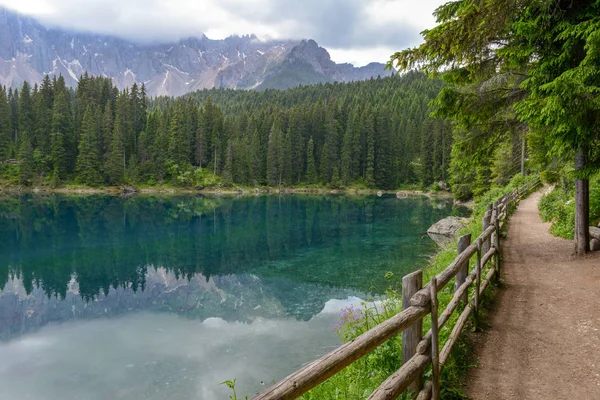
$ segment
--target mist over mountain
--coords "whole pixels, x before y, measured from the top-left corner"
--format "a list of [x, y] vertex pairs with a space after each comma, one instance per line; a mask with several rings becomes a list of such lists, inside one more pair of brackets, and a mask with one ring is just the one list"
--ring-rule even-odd
[[273, 88], [280, 89], [323, 82], [344, 82], [368, 79], [372, 77], [390, 75], [391, 71], [384, 71], [382, 63], [375, 63], [359, 68], [346, 64], [337, 64], [331, 60], [329, 53], [312, 40], [281, 40], [261, 41], [255, 35], [232, 36], [222, 40], [212, 40], [204, 36], [187, 38], [174, 43], [142, 44], [111, 36], [72, 32], [56, 28], [46, 28], [35, 20], [0, 7], [0, 84], [11, 87], [20, 87], [25, 80], [40, 83], [44, 75], [57, 76], [62, 74], [69, 86], [76, 86], [79, 78], [84, 72], [94, 75], [110, 77], [117, 87], [124, 88], [134, 83], [145, 84], [149, 95], [155, 96], [162, 95], [176, 96], [206, 88], [261, 89]]

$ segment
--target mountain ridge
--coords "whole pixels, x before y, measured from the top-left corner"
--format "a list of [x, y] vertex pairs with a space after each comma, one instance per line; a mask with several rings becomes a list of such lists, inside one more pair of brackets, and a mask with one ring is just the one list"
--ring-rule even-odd
[[255, 35], [231, 36], [221, 40], [209, 39], [206, 35], [191, 37], [168, 43], [141, 43], [106, 35], [73, 32], [58, 28], [47, 28], [34, 19], [0, 7], [0, 84], [10, 87], [20, 87], [25, 80], [39, 84], [45, 75], [55, 76], [62, 75], [69, 86], [76, 86], [80, 76], [86, 72], [91, 75], [111, 77], [116, 86], [122, 89], [135, 83], [145, 85], [148, 94], [152, 96], [177, 96], [207, 88], [254, 89], [285, 89], [294, 86], [327, 82], [345, 82], [368, 79], [373, 77], [391, 75], [390, 71], [383, 71], [384, 64], [374, 63], [358, 68], [348, 64], [337, 64], [331, 60], [329, 53], [312, 39], [260, 41]]

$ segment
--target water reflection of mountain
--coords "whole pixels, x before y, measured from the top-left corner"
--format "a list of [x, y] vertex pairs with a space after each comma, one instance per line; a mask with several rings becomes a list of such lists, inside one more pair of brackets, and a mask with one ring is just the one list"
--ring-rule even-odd
[[[0, 198], [0, 288], [7, 286], [0, 294], [2, 313], [13, 296], [9, 286], [19, 282], [21, 294], [34, 294], [23, 306], [47, 296], [46, 307], [50, 304], [66, 313], [73, 313], [65, 304], [73, 304], [78, 296], [85, 300], [76, 304], [91, 312], [101, 312], [100, 303], [119, 309], [141, 307], [160, 307], [151, 302], [166, 297], [171, 287], [155, 277], [161, 274], [179, 282], [195, 281], [199, 284], [178, 286], [169, 307], [183, 307], [181, 313], [198, 313], [194, 317], [202, 318], [203, 307], [186, 308], [185, 290], [215, 289], [188, 296], [211, 299], [206, 304], [218, 304], [218, 296], [231, 296], [231, 310], [236, 310], [234, 298], [244, 299], [244, 304], [251, 304], [252, 296], [264, 296], [265, 310], [254, 312], [244, 309], [235, 318], [242, 321], [254, 315], [284, 313], [304, 320], [319, 311], [332, 292], [345, 288], [359, 292], [380, 291], [387, 285], [382, 276], [389, 269], [400, 275], [423, 265], [434, 244], [418, 235], [442, 216], [462, 212], [443, 202], [434, 204], [424, 197], [400, 199], [394, 197], [294, 196], [218, 197], [138, 197], [127, 199], [107, 196], [68, 197], [60, 196], [25, 196], [17, 198]], [[149, 264], [162, 268], [155, 274]]]
[[165, 312], [201, 320], [216, 317], [229, 321], [250, 323], [258, 319], [279, 319], [293, 317], [302, 320], [307, 320], [322, 311], [326, 302], [332, 298], [345, 298], [354, 293], [347, 289], [335, 289], [314, 284], [302, 284], [289, 291], [290, 284], [279, 278], [270, 278], [265, 281], [253, 275], [233, 275], [218, 277], [208, 280], [198, 273], [190, 279], [178, 277], [162, 268], [149, 267], [146, 276], [144, 290], [120, 287], [109, 289], [108, 293], [101, 293], [92, 301], [87, 301], [81, 297], [79, 286], [74, 275], [63, 298], [47, 296], [42, 288], [35, 288], [28, 294], [21, 279], [9, 279], [0, 295], [0, 340], [7, 340], [35, 330], [50, 323], [113, 317], [127, 313], [141, 311]]

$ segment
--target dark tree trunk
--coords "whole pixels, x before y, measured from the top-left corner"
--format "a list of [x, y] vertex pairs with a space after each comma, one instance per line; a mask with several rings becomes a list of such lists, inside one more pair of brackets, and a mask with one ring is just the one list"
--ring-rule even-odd
[[521, 175], [524, 176], [525, 176], [525, 160], [526, 144], [525, 137], [523, 137], [522, 140], [521, 162]]
[[[576, 251], [577, 255], [583, 255], [589, 252], [589, 179], [579, 179], [582, 177], [577, 177], [575, 183], [575, 203], [576, 207], [575, 212], [575, 233]], [[575, 169], [576, 173], [580, 172], [585, 167], [587, 150], [587, 143], [580, 148], [575, 157]]]

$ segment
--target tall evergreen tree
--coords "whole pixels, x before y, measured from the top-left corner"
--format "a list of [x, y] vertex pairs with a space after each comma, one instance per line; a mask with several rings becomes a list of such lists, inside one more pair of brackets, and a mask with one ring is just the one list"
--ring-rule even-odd
[[366, 140], [366, 159], [365, 182], [369, 187], [373, 187], [375, 183], [374, 179], [375, 163], [375, 130], [374, 121], [372, 113], [370, 109], [366, 109], [363, 118], [363, 124], [364, 132]]
[[308, 184], [313, 184], [317, 182], [317, 174], [315, 158], [314, 153], [314, 142], [312, 137], [310, 137], [307, 148], [307, 165], [306, 180]]
[[100, 157], [98, 151], [98, 143], [100, 111], [96, 105], [88, 105], [83, 117], [81, 138], [79, 144], [79, 152], [77, 160], [76, 171], [80, 182], [91, 186], [95, 186], [104, 182], [100, 172], [101, 168]]
[[0, 86], [0, 162], [5, 160], [9, 158], [10, 154], [10, 149], [12, 140], [12, 122], [10, 108], [5, 90], [6, 89]]
[[35, 121], [36, 127], [33, 143], [39, 152], [40, 160], [41, 165], [37, 166], [41, 169], [46, 170], [47, 166], [47, 159], [50, 152], [50, 141], [54, 99], [54, 92], [51, 80], [47, 74], [44, 78], [40, 87], [38, 96], [36, 103]]
[[54, 178], [59, 181], [65, 179], [68, 172], [69, 164], [67, 149], [67, 141], [66, 139], [69, 134], [71, 126], [70, 115], [68, 100], [66, 97], [65, 92], [61, 90], [56, 95], [53, 106], [53, 110], [51, 131], [50, 144], [51, 148], [50, 159], [53, 170]]
[[283, 134], [281, 126], [281, 121], [278, 116], [272, 126], [269, 136], [267, 159], [267, 176], [268, 184], [272, 186], [280, 186], [282, 182], [284, 158], [284, 145]]
[[35, 131], [35, 119], [34, 108], [32, 99], [31, 86], [26, 80], [22, 86], [19, 97], [18, 104], [18, 128], [17, 145], [20, 145], [20, 136], [26, 133], [31, 136]]
[[125, 135], [125, 125], [121, 120], [125, 118], [122, 114], [122, 108], [117, 108], [117, 110], [114, 123], [112, 136], [105, 165], [105, 171], [107, 175], [109, 184], [116, 185], [123, 183], [126, 166], [124, 139]]
[[111, 103], [110, 101], [106, 102], [102, 116], [101, 124], [97, 142], [98, 146], [98, 151], [100, 162], [103, 163], [106, 161], [108, 154], [110, 144], [112, 140], [113, 132], [113, 113]]
[[20, 183], [24, 185], [30, 185], [34, 175], [33, 166], [33, 149], [28, 135], [26, 132], [22, 132], [20, 147], [19, 152], [19, 165]]

